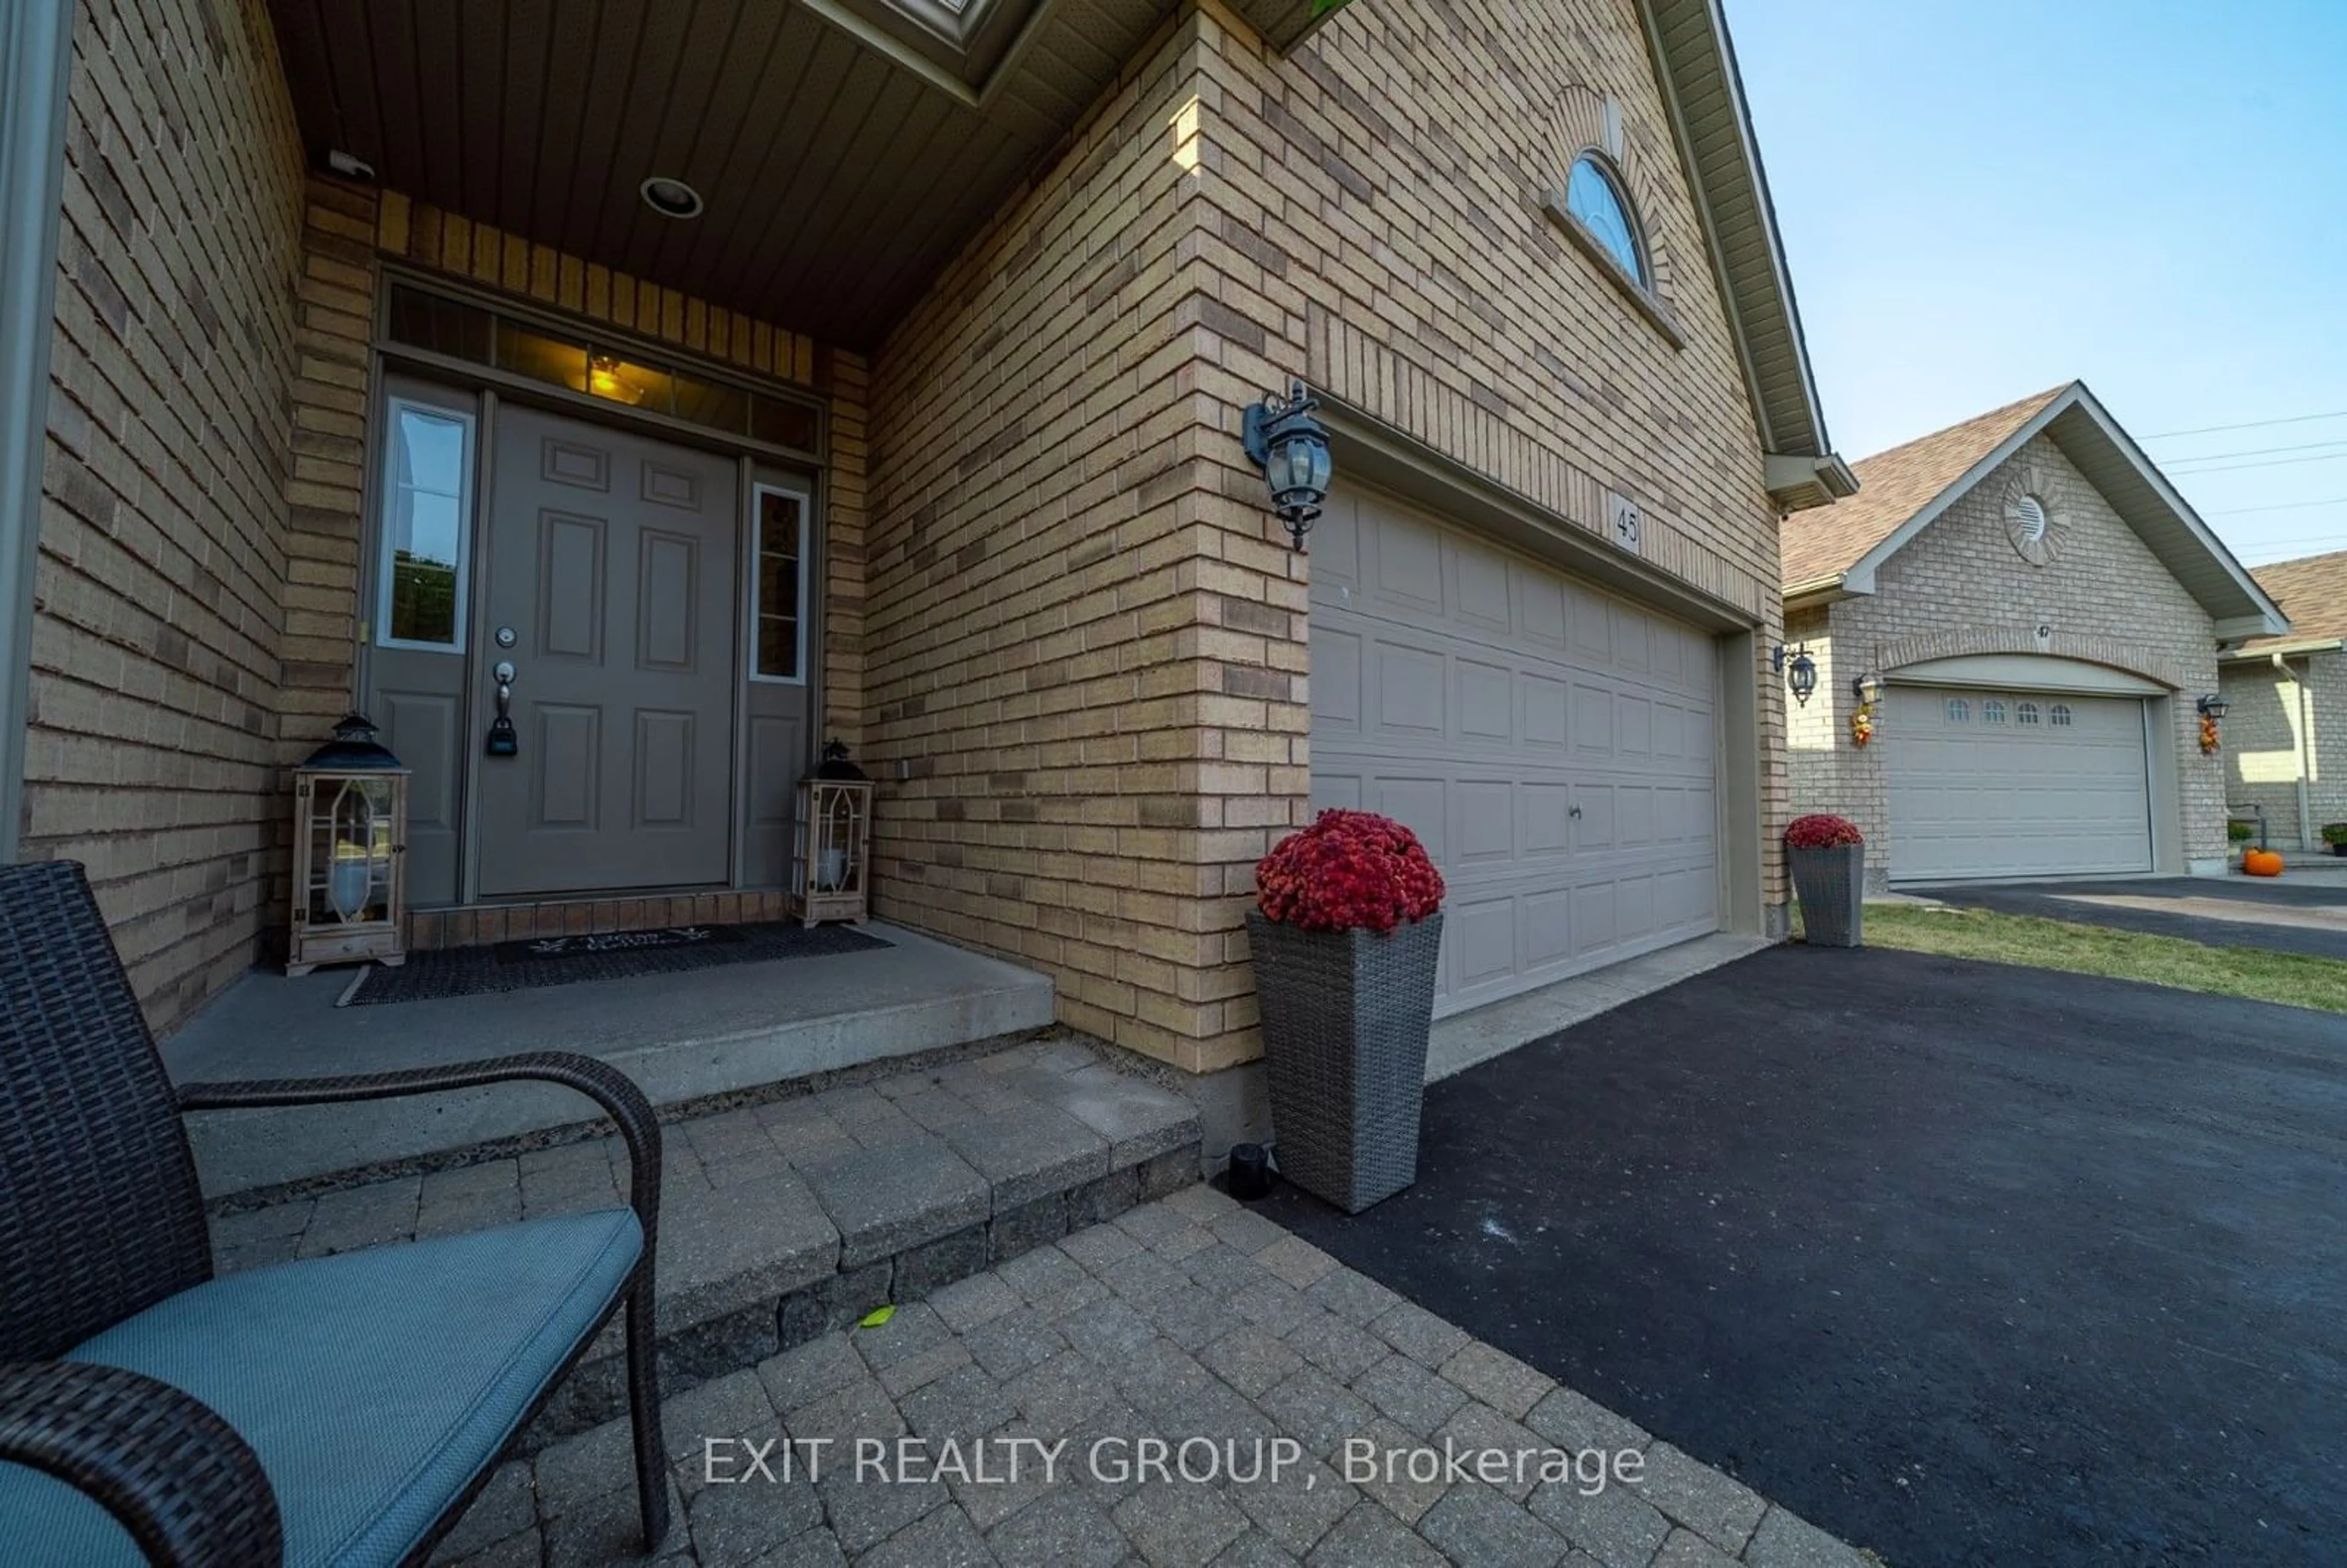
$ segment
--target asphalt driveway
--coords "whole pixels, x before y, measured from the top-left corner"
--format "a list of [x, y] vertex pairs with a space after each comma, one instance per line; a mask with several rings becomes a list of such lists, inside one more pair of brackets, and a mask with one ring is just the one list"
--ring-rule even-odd
[[1927, 886], [1905, 889], [1951, 904], [2177, 937], [2215, 946], [2242, 947], [2347, 959], [2347, 884], [2332, 881], [2229, 877], [2168, 877], [2028, 883], [1981, 883]]
[[1264, 1211], [1343, 1259], [1901, 1568], [1942, 1564], [2337, 1563], [2347, 1516], [2347, 1019], [2086, 977], [1887, 951], [1782, 947], [1727, 966], [1432, 1086], [1417, 1187], [1352, 1220], [1283, 1184]]

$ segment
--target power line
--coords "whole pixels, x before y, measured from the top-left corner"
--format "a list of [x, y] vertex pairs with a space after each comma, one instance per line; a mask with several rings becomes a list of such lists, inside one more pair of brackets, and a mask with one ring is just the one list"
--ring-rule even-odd
[[2347, 506], [2347, 496], [2325, 499], [2267, 505], [2205, 513], [2209, 517], [2229, 517], [2292, 509], [2303, 509], [2324, 507]]
[[2347, 409], [2334, 413], [2304, 415], [2268, 420], [2253, 421], [2162, 433], [2143, 436], [2141, 440], [2159, 440], [2196, 435], [2270, 427], [2276, 425], [2314, 422], [2330, 419], [2347, 418]]
[[2347, 445], [2347, 437], [2334, 437], [2314, 442], [2263, 448], [2237, 449], [2185, 456], [2168, 459], [2168, 465], [2184, 465], [2203, 462], [2306, 451]]
[[2172, 477], [2188, 477], [2235, 471], [2347, 459], [2347, 451], [2336, 451], [2311, 456], [2272, 458], [2200, 468], [2168, 469]]

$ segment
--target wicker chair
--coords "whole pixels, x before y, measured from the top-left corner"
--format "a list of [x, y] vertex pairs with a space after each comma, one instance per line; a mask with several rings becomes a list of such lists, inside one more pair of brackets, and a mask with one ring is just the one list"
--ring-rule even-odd
[[[78, 865], [57, 863], [0, 868], [0, 1556], [12, 1563], [230, 1565], [423, 1563], [537, 1410], [624, 1301], [636, 1480], [647, 1545], [666, 1537], [670, 1512], [654, 1358], [653, 1263], [661, 1157], [650, 1103], [618, 1070], [588, 1057], [548, 1052], [373, 1076], [185, 1085], [175, 1093]], [[588, 1095], [617, 1122], [631, 1159], [630, 1204], [214, 1277], [198, 1179], [180, 1112], [376, 1099], [520, 1080], [553, 1081]]]

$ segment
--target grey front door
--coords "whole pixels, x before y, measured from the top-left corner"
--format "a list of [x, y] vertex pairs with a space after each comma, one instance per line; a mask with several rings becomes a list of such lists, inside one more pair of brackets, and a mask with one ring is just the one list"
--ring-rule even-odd
[[731, 460], [531, 410], [507, 406], [498, 415], [487, 538], [486, 613], [477, 615], [476, 678], [493, 687], [499, 662], [514, 666], [510, 702], [516, 754], [480, 756], [478, 889], [486, 897], [722, 884], [729, 878], [738, 471]]

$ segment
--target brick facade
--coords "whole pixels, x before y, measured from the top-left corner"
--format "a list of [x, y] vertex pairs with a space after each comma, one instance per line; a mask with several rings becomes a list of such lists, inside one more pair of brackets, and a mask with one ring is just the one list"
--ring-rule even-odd
[[[1847, 815], [1868, 835], [1870, 876], [1896, 866], [1898, 825], [1888, 814], [1883, 748], [1898, 743], [1887, 714], [1879, 710], [1875, 743], [1860, 751], [1849, 739], [1855, 677], [1937, 659], [1985, 654], [2049, 655], [2111, 667], [2157, 682], [2182, 694], [2169, 708], [2184, 853], [2188, 861], [2222, 856], [2225, 781], [2222, 763], [2200, 753], [2193, 698], [2216, 689], [2215, 641], [2210, 618], [2050, 438], [2040, 434], [1984, 477], [1878, 569], [1876, 592], [1794, 612], [1787, 623], [1788, 640], [1805, 642], [1820, 667], [1818, 694], [1789, 715], [1788, 740], [1794, 809]], [[2042, 568], [2024, 561], [2008, 539], [2003, 503], [2012, 475], [2033, 474], [2028, 486], [2067, 520], [2057, 557]]]
[[[2231, 705], [2222, 725], [2228, 805], [2262, 807], [2271, 846], [2324, 852], [2319, 830], [2328, 823], [2347, 821], [2347, 653], [2321, 651], [2285, 656], [2286, 671], [2277, 671], [2270, 661], [2237, 661], [2219, 667], [2220, 692]], [[2304, 823], [2301, 828], [2301, 779], [2304, 779]]]
[[131, 977], [155, 1024], [168, 1027], [248, 965], [284, 865], [278, 854], [272, 776], [287, 589], [284, 526], [302, 210], [302, 153], [265, 6], [197, 0], [86, 0], [77, 12], [26, 749], [25, 854], [86, 861]]
[[[1255, 859], [1308, 811], [1309, 557], [1291, 551], [1237, 439], [1245, 406], [1299, 374], [1348, 410], [1566, 528], [1603, 531], [1609, 491], [1641, 504], [1646, 563], [1776, 640], [1777, 530], [1739, 358], [1634, 0], [1573, 0], [1498, 22], [1417, 0], [1351, 7], [1284, 56], [1215, 0], [1188, 0], [867, 360], [389, 192], [306, 175], [261, 0], [223, 38], [194, 0], [90, 0], [89, 28], [122, 30], [78, 70], [29, 810], [36, 851], [92, 857], [151, 1010], [168, 1024], [244, 965], [282, 917], [283, 775], [351, 699], [360, 627], [374, 319], [388, 261], [819, 390], [829, 401], [822, 731], [848, 739], [881, 782], [875, 878], [879, 913], [1051, 971], [1066, 1020], [1196, 1071], [1260, 1052], [1241, 919]], [[1592, 147], [1617, 167], [1646, 233], [1655, 302], [1645, 310], [1542, 207]], [[1781, 690], [1758, 670], [1764, 840], [1785, 815]], [[207, 59], [200, 103], [152, 108], [115, 61]], [[133, 534], [159, 586], [113, 559]], [[1773, 853], [1761, 897], [1784, 898]]]
[[[1308, 803], [1308, 557], [1289, 552], [1237, 443], [1244, 407], [1296, 375], [1575, 526], [1597, 529], [1609, 487], [1645, 507], [1651, 563], [1750, 615], [1767, 645], [1778, 617], [1776, 533], [1747, 396], [1634, 6], [1590, 0], [1485, 24], [1413, 0], [1351, 7], [1285, 58], [1213, 0], [1198, 0], [1143, 51], [1060, 155], [948, 270], [877, 354], [867, 666], [870, 751], [886, 764], [877, 864], [883, 913], [1051, 969], [1069, 1021], [1199, 1071], [1259, 1052], [1241, 921], [1254, 863]], [[1686, 342], [1675, 347], [1539, 208], [1603, 128], [1609, 97], [1624, 128], [1620, 163], [1651, 236], [1665, 306]], [[1781, 822], [1780, 708], [1763, 697], [1765, 815]], [[1784, 897], [1772, 856], [1767, 898]]]

